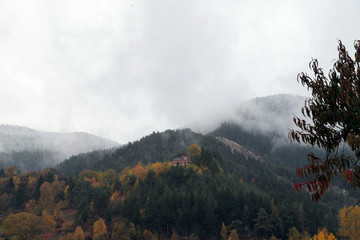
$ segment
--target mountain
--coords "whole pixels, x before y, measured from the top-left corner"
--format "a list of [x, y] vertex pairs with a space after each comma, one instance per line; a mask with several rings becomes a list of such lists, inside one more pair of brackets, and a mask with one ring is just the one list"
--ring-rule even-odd
[[255, 98], [244, 102], [240, 105], [232, 119], [224, 119], [224, 121], [230, 121], [236, 123], [249, 131], [252, 131], [270, 134], [276, 133], [278, 135], [287, 136], [288, 130], [294, 127], [292, 119], [294, 115], [301, 116], [301, 107], [304, 105], [305, 97], [286, 94], [279, 94], [263, 97]]
[[119, 144], [110, 140], [86, 133], [75, 132], [73, 133], [63, 133], [45, 132], [39, 131], [25, 127], [9, 125], [0, 125], [0, 168], [4, 168], [10, 165], [14, 165], [23, 170], [38, 170], [47, 167], [51, 167], [69, 157], [75, 155], [82, 153], [119, 146]]
[[[197, 144], [202, 147], [205, 152], [210, 151], [214, 158], [208, 158], [208, 165], [218, 165], [224, 173], [241, 179], [240, 181], [255, 188], [286, 209], [292, 208], [301, 202], [306, 220], [306, 228], [316, 232], [317, 227], [325, 224], [332, 230], [336, 224], [336, 215], [339, 208], [347, 201], [344, 196], [342, 190], [330, 189], [321, 203], [315, 205], [308, 194], [297, 194], [293, 189], [293, 183], [301, 180], [296, 175], [293, 166], [297, 159], [304, 161], [306, 154], [306, 149], [298, 149], [294, 146], [286, 147], [274, 156], [270, 146], [266, 154], [259, 148], [250, 151], [250, 146], [257, 147], [256, 142], [271, 145], [270, 138], [260, 139], [266, 136], [254, 135], [243, 130], [238, 130], [239, 126], [225, 123], [215, 131], [207, 135], [196, 133], [189, 129], [171, 130], [154, 133], [132, 143], [121, 147], [111, 153], [105, 154], [102, 159], [99, 151], [72, 157], [61, 163], [56, 167], [59, 171], [69, 174], [78, 174], [87, 168], [98, 171], [105, 171], [112, 169], [119, 173], [126, 168], [135, 167], [140, 162], [144, 165], [157, 162], [170, 162], [172, 156], [186, 151], [187, 147], [193, 144]], [[247, 139], [248, 142], [240, 142], [229, 140], [223, 136], [232, 137], [223, 129], [228, 129], [229, 125], [232, 133], [240, 139]], [[338, 189], [345, 189], [340, 184]], [[214, 134], [222, 135], [220, 137]], [[315, 208], [317, 209], [314, 215]]]

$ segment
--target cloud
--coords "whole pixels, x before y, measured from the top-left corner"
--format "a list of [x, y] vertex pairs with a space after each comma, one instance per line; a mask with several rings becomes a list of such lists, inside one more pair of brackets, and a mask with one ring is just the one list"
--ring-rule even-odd
[[331, 67], [331, 60], [336, 58], [336, 40], [341, 38], [350, 50], [360, 18], [356, 11], [360, 6], [359, 1], [346, 1], [340, 5], [337, 1], [297, 1], [275, 0], [244, 1], [234, 0], [223, 2], [213, 0], [183, 1], [110, 0], [106, 1], [87, 0], [45, 1], [6, 0], [0, 2], [0, 53], [0, 112], [3, 123], [16, 124], [49, 131], [84, 131], [110, 138], [123, 143], [155, 131], [188, 126], [203, 130], [232, 115], [242, 101], [254, 97], [280, 93], [287, 93], [305, 95], [306, 91], [296, 82], [296, 75], [302, 71], [307, 71], [307, 63], [316, 56], [325, 69]]

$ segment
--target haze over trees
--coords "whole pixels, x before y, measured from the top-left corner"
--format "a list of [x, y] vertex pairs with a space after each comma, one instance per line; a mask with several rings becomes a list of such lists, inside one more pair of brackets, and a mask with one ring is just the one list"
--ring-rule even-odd
[[[284, 138], [281, 134], [271, 134], [263, 129], [249, 129], [235, 121], [223, 123], [209, 134], [200, 134], [187, 129], [155, 132], [136, 141], [113, 150], [104, 150], [81, 154], [70, 158], [53, 169], [47, 169], [41, 172], [19, 172], [17, 168], [12, 167], [0, 169], [0, 210], [3, 222], [1, 236], [16, 236], [21, 233], [15, 232], [8, 223], [17, 214], [34, 216], [38, 227], [37, 237], [49, 238], [56, 237], [63, 239], [176, 239], [180, 237], [188, 237], [194, 239], [207, 239], [211, 238], [234, 239], [264, 238], [269, 239], [331, 239], [348, 231], [340, 231], [340, 210], [354, 201], [356, 194], [339, 180], [335, 179], [320, 203], [313, 203], [307, 193], [299, 195], [293, 189], [293, 182], [300, 181], [292, 169], [304, 161], [303, 156], [312, 149], [307, 146], [294, 146], [277, 140]], [[171, 167], [171, 157], [180, 153], [187, 153], [191, 156], [192, 164], [185, 167]], [[269, 101], [269, 105], [276, 107], [281, 101]], [[268, 101], [265, 97], [260, 102]]]
[[119, 145], [119, 144], [109, 140], [86, 133], [59, 133], [43, 132], [24, 127], [9, 125], [0, 125], [0, 168], [6, 168], [9, 166], [14, 166], [18, 169], [24, 171], [35, 171], [42, 170], [46, 168], [53, 167], [57, 164], [74, 155], [96, 150], [109, 149]]
[[[233, 239], [264, 238], [288, 239], [291, 234], [305, 236], [318, 236], [320, 227], [326, 226], [328, 232], [336, 233], [338, 226], [337, 216], [345, 201], [342, 191], [331, 189], [321, 205], [312, 202], [307, 195], [298, 195], [293, 191], [292, 183], [296, 178], [291, 167], [279, 166], [277, 162], [286, 162], [287, 155], [281, 160], [265, 156], [272, 151], [258, 149], [253, 151], [259, 159], [244, 155], [218, 139], [214, 136], [228, 137], [235, 140], [248, 149], [253, 147], [260, 135], [252, 135], [236, 124], [224, 123], [215, 131], [208, 135], [195, 133], [188, 129], [151, 134], [136, 142], [127, 145], [99, 159], [99, 155], [90, 153], [69, 159], [61, 170], [75, 169], [80, 173], [69, 176], [53, 169], [38, 173], [34, 172], [19, 174], [15, 168], [5, 169], [0, 182], [0, 210], [6, 217], [13, 212], [32, 213], [48, 224], [48, 228], [41, 228], [40, 235], [53, 235], [71, 239], [76, 235], [78, 239], [98, 237], [107, 239], [114, 238], [144, 239], [171, 238], [190, 236], [205, 239], [220, 236]], [[194, 160], [191, 165], [184, 167], [171, 167], [171, 156], [180, 152], [187, 152]], [[83, 168], [82, 162], [88, 159], [93, 170]], [[263, 145], [269, 147], [271, 139], [263, 138]], [[278, 149], [279, 156], [287, 150]], [[17, 234], [13, 232], [5, 232], [8, 236]], [[353, 197], [350, 191], [347, 196]]]

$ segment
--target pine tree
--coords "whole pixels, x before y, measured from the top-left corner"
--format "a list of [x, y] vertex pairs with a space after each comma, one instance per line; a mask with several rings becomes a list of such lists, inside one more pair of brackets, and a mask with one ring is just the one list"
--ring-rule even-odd
[[267, 214], [265, 209], [264, 208], [260, 208], [259, 213], [258, 211], [257, 217], [255, 220], [255, 229], [256, 229], [258, 233], [260, 233], [262, 237], [266, 237], [268, 232], [271, 231], [272, 227], [273, 226], [269, 223], [269, 219], [268, 214]]

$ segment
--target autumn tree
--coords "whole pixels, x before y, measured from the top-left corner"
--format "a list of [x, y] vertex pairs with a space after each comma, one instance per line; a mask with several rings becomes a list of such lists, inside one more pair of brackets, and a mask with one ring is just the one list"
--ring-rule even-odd
[[331, 233], [328, 233], [327, 229], [325, 228], [323, 228], [318, 230], [318, 234], [317, 235], [315, 234], [313, 238], [310, 239], [312, 240], [336, 240], [335, 236]]
[[73, 239], [76, 240], [83, 240], [85, 239], [85, 235], [83, 230], [81, 226], [77, 226], [73, 235]]
[[102, 239], [108, 239], [107, 237], [108, 231], [105, 222], [101, 217], [98, 221], [94, 222], [93, 227], [94, 230], [93, 239], [99, 240]]
[[228, 238], [228, 240], [239, 240], [238, 234], [236, 229], [234, 229], [230, 231]]
[[[293, 141], [301, 142], [322, 148], [326, 151], [326, 155], [322, 158], [312, 153], [307, 154], [308, 164], [297, 169], [297, 174], [308, 179], [304, 182], [295, 184], [295, 190], [300, 192], [303, 185], [311, 192], [313, 201], [318, 201], [327, 189], [332, 178], [340, 174], [355, 187], [360, 187], [360, 168], [358, 164], [360, 156], [360, 45], [360, 41], [354, 41], [355, 55], [355, 59], [351, 58], [344, 45], [339, 40], [338, 51], [338, 57], [327, 77], [316, 59], [312, 60], [309, 65], [314, 74], [313, 78], [304, 73], [298, 74], [298, 81], [312, 93], [312, 97], [306, 99], [302, 112], [306, 120], [295, 116], [293, 120], [298, 129], [289, 131], [289, 138]], [[347, 144], [354, 153], [356, 157], [342, 155], [342, 151], [338, 151], [343, 144]]]
[[289, 233], [287, 234], [288, 238], [288, 240], [311, 240], [311, 238], [307, 231], [305, 231], [301, 233], [298, 231], [296, 227], [293, 227], [289, 229]]
[[11, 236], [16, 235], [17, 239], [26, 240], [30, 240], [36, 238], [34, 237], [44, 231], [44, 225], [41, 217], [37, 216], [36, 215], [32, 213], [21, 212], [16, 214], [11, 214], [5, 218], [4, 223], [3, 221], [3, 226], [5, 229], [5, 233], [7, 236]]
[[222, 226], [220, 234], [220, 238], [221, 240], [225, 240], [227, 239], [228, 231], [224, 223], [225, 222], [222, 222]]
[[39, 201], [39, 206], [41, 210], [46, 209], [50, 211], [51, 212], [54, 210], [55, 206], [54, 200], [54, 196], [51, 185], [49, 182], [45, 182], [41, 185], [40, 189], [40, 193], [41, 193]]
[[118, 222], [116, 223], [115, 223], [112, 229], [112, 231], [111, 240], [130, 240], [130, 235], [126, 225], [124, 222]]
[[57, 224], [52, 215], [48, 213], [47, 209], [42, 211], [43, 225], [44, 227], [42, 228], [48, 232], [52, 232], [55, 228]]
[[158, 239], [157, 236], [150, 231], [146, 229], [144, 230], [142, 236], [143, 234], [143, 239], [146, 240], [156, 240]]
[[339, 229], [337, 234], [340, 237], [352, 240], [359, 239], [360, 233], [360, 207], [356, 205], [355, 207], [344, 208], [340, 210], [340, 212], [338, 217]]
[[190, 157], [193, 158], [200, 157], [201, 153], [201, 149], [199, 145], [195, 144], [190, 145], [187, 149], [187, 151]]

